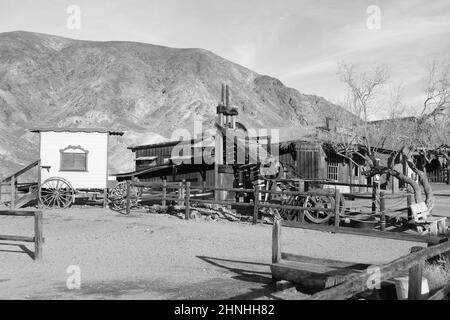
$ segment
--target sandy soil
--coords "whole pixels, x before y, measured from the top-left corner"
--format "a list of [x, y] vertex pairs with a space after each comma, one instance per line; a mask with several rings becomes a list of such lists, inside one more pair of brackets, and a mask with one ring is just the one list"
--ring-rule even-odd
[[[0, 298], [5, 299], [190, 299], [270, 299], [274, 290], [269, 267], [271, 260], [271, 226], [240, 223], [207, 221], [185, 221], [172, 216], [137, 213], [127, 217], [105, 209], [74, 208], [66, 210], [45, 211], [44, 234], [46, 241], [44, 248], [44, 261], [40, 263], [32, 262], [33, 245], [14, 242], [0, 241]], [[283, 228], [283, 251], [320, 258], [337, 259], [362, 263], [380, 263], [387, 262], [407, 253], [415, 243], [346, 235], [335, 235], [311, 231]], [[2, 217], [0, 219], [0, 234], [33, 235], [33, 218]], [[81, 290], [70, 290], [66, 288], [67, 267], [75, 264], [81, 268]]]

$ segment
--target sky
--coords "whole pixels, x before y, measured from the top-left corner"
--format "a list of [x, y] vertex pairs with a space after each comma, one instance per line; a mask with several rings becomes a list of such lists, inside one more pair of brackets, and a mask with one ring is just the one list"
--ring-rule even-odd
[[[450, 59], [450, 0], [340, 0], [278, 0], [99, 0], [0, 0], [0, 32], [20, 30], [52, 34], [76, 39], [104, 41], [134, 41], [180, 48], [203, 48], [257, 72], [278, 78], [286, 85], [307, 94], [316, 94], [336, 103], [343, 102], [346, 88], [337, 75], [338, 64], [343, 62], [355, 64], [362, 71], [380, 64], [386, 64], [390, 71], [389, 83], [381, 94], [372, 119], [382, 118], [387, 111], [385, 99], [394, 88], [401, 85], [403, 101], [407, 107], [419, 106], [423, 102], [427, 67], [432, 61]], [[73, 11], [67, 11], [72, 4], [80, 8], [80, 29], [69, 28], [67, 22], [73, 18]]]

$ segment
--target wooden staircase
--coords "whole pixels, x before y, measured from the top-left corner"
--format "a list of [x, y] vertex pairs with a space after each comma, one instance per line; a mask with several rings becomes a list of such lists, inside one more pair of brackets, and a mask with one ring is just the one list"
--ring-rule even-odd
[[[7, 206], [11, 210], [19, 209], [33, 202], [37, 203], [38, 199], [38, 192], [40, 184], [40, 179], [41, 161], [37, 160], [9, 176], [1, 180], [0, 185], [0, 205]], [[18, 178], [36, 167], [37, 167], [37, 182], [19, 183]]]

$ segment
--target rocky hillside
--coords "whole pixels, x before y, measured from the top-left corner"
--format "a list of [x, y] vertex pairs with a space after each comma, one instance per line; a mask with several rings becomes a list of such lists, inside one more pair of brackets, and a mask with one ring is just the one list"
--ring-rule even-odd
[[37, 158], [38, 146], [36, 136], [26, 130], [35, 126], [86, 127], [107, 127], [127, 131], [127, 135], [112, 150], [112, 165], [116, 172], [130, 168], [130, 155], [123, 152], [127, 145], [154, 142], [170, 136], [174, 129], [183, 127], [192, 131], [193, 120], [202, 120], [207, 127], [212, 124], [220, 94], [221, 82], [231, 86], [232, 102], [240, 111], [239, 121], [249, 127], [296, 127], [324, 125], [326, 116], [337, 116], [339, 120], [349, 119], [349, 114], [321, 97], [306, 95], [285, 86], [277, 79], [259, 74], [202, 49], [176, 49], [140, 43], [79, 41], [55, 36], [25, 32], [0, 33], [0, 177]]

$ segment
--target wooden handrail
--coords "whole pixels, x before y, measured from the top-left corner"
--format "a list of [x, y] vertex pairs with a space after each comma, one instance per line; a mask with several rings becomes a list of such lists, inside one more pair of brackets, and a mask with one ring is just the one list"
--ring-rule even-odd
[[22, 175], [26, 172], [35, 167], [40, 163], [40, 160], [36, 160], [36, 161], [30, 164], [23, 168], [11, 175], [3, 179], [1, 182], [6, 182], [10, 181], [13, 177], [16, 178]]

